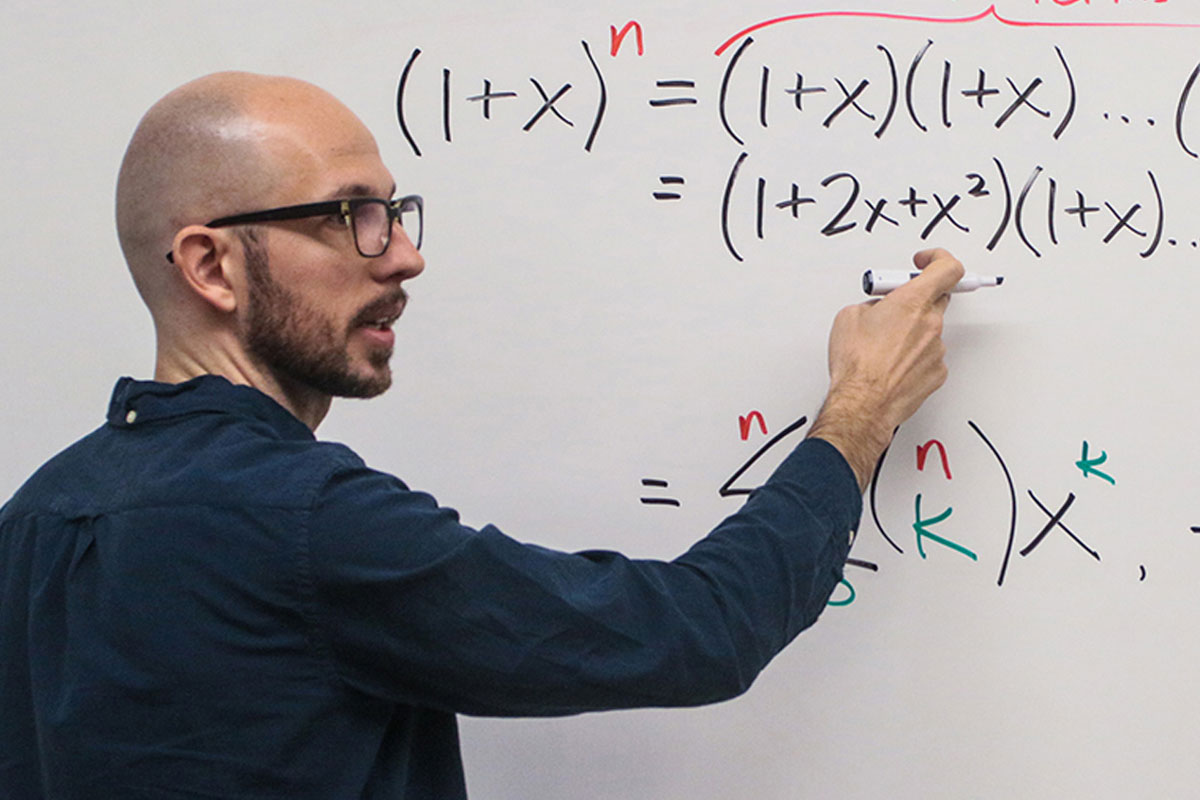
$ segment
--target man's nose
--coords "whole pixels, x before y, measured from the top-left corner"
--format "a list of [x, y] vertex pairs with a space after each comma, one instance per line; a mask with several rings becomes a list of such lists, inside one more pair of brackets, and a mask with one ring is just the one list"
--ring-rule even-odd
[[380, 281], [406, 280], [417, 277], [425, 268], [425, 260], [398, 221], [394, 219], [389, 246], [384, 254], [377, 258], [371, 259], [371, 267], [375, 278]]

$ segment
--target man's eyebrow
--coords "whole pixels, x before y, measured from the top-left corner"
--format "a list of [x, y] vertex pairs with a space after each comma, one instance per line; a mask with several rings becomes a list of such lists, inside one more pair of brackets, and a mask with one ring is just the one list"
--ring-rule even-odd
[[[330, 199], [360, 197], [376, 197], [378, 196], [373, 188], [361, 183], [351, 183], [340, 186], [328, 195]], [[385, 198], [394, 195], [395, 191], [395, 184]]]

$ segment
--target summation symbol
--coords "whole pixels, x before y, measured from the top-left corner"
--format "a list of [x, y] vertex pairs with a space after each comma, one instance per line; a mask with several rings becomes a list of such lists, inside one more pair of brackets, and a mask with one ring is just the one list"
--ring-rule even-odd
[[725, 497], [750, 495], [754, 489], [748, 488], [734, 487], [734, 483], [755, 463], [769, 450], [778, 443], [807, 424], [807, 417], [803, 416], [789, 425], [773, 437], [732, 474], [718, 490], [720, 496]]
[[[775, 446], [807, 424], [807, 417], [802, 416], [775, 435], [730, 476], [717, 492], [723, 497], [750, 495], [754, 489], [735, 487], [733, 484], [764, 455]], [[752, 429], [757, 427], [764, 436], [768, 435], [768, 429], [764, 416], [760, 411], [754, 410], [738, 417], [740, 439], [744, 442], [748, 440]], [[848, 594], [841, 596], [836, 595], [826, 603], [830, 606], [845, 607], [853, 602], [858, 594], [848, 579], [844, 578], [838, 583], [845, 588]], [[878, 564], [862, 559], [847, 558], [845, 565], [873, 572], [879, 572]], [[851, 533], [851, 545], [856, 534]]]
[[[679, 499], [663, 497], [640, 497], [640, 503], [647, 505], [656, 505], [676, 507], [681, 507]], [[641, 482], [643, 487], [652, 488], [668, 488], [669, 484], [666, 480], [651, 478], [643, 478]]]

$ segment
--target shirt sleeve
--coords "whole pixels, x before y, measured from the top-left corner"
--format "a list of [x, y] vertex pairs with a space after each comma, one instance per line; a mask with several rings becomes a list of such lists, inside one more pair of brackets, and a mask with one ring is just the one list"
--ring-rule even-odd
[[737, 512], [674, 561], [635, 560], [607, 550], [568, 554], [515, 541], [491, 526], [476, 531], [459, 523], [458, 515], [389, 475], [362, 468], [339, 470], [327, 483], [312, 514], [308, 535], [307, 585], [316, 641], [339, 679], [355, 690], [409, 705], [487, 716], [545, 716], [615, 708], [697, 705], [727, 699], [745, 691], [768, 661], [821, 613], [839, 579], [863, 506], [854, 475], [837, 449], [820, 439], [802, 442]]

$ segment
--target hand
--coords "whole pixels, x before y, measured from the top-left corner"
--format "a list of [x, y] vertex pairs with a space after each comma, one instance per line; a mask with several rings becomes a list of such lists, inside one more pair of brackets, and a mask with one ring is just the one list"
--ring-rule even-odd
[[944, 361], [945, 348], [941, 338], [944, 313], [950, 299], [949, 291], [964, 276], [963, 266], [946, 250], [935, 249], [918, 252], [912, 261], [923, 273], [882, 299], [844, 308], [836, 317], [829, 339], [830, 389], [823, 407], [808, 435], [827, 440], [841, 451], [857, 475], [861, 489], [865, 489], [878, 458], [889, 443], [895, 429], [918, 409], [924, 400], [946, 381], [947, 371]]

